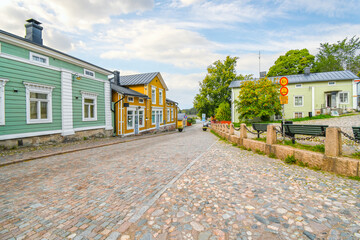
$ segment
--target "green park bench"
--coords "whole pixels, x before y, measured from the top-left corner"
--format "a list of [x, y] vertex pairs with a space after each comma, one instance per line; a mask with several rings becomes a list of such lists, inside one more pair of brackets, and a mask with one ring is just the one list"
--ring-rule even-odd
[[268, 124], [254, 123], [253, 122], [252, 126], [255, 131], [257, 131], [257, 134], [258, 132], [257, 138], [260, 138], [260, 134], [266, 132], [267, 130], [267, 128]]
[[354, 137], [356, 140], [360, 140], [360, 127], [352, 127], [353, 131]]
[[292, 143], [295, 143], [295, 139], [294, 138], [296, 134], [304, 135], [317, 136], [321, 136], [325, 137], [326, 133], [326, 127], [327, 129], [328, 125], [304, 125], [288, 124], [284, 124], [283, 126], [285, 129], [285, 134], [288, 136], [292, 137]]

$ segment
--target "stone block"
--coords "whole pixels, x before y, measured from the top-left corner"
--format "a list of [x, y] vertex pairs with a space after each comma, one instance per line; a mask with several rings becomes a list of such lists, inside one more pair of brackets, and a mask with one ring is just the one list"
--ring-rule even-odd
[[268, 125], [267, 128], [267, 136], [266, 143], [271, 145], [272, 144], [276, 144], [277, 138], [276, 129], [274, 125]]
[[298, 160], [309, 165], [309, 167], [318, 167], [322, 169], [325, 167], [324, 158], [324, 154], [300, 149], [294, 149], [294, 158]]
[[359, 160], [343, 157], [337, 157], [335, 161], [334, 160], [334, 165], [332, 171], [338, 174], [344, 175], [347, 176], [360, 176], [359, 173]]
[[252, 149], [254, 151], [256, 151], [256, 149], [261, 150], [259, 151], [265, 152], [265, 147], [266, 143], [250, 139], [243, 139], [243, 145], [244, 147]]
[[276, 156], [278, 158], [284, 160], [287, 156], [291, 156], [294, 155], [295, 149], [291, 147], [287, 146], [279, 145], [272, 145], [272, 151]]
[[342, 147], [341, 132], [340, 134], [341, 129], [338, 127], [329, 127], [326, 129], [325, 148], [325, 155], [330, 157], [334, 157], [339, 156], [342, 154]]

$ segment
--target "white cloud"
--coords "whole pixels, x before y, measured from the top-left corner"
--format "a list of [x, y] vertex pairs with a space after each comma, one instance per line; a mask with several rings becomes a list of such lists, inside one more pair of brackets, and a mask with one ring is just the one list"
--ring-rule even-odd
[[[101, 37], [107, 41], [112, 43], [112, 48], [100, 55], [102, 58], [113, 59], [134, 59], [153, 60], [164, 63], [168, 63], [178, 67], [186, 68], [205, 67], [222, 56], [214, 52], [218, 45], [208, 40], [197, 32], [176, 28], [168, 24], [163, 24], [153, 20], [146, 20], [144, 21], [135, 21], [131, 23], [123, 24], [114, 29], [109, 30], [106, 35]], [[119, 40], [123, 44], [118, 44]]]

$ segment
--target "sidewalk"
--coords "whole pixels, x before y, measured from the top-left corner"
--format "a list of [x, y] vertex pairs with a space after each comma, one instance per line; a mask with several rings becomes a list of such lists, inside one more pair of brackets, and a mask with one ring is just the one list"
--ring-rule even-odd
[[37, 159], [42, 158], [84, 150], [112, 145], [144, 139], [162, 136], [177, 133], [175, 129], [174, 131], [156, 133], [150, 133], [138, 136], [120, 137], [98, 138], [91, 139], [87, 140], [70, 142], [64, 143], [60, 143], [52, 145], [46, 145], [35, 147], [22, 147], [17, 149], [7, 150], [1, 150], [0, 155], [0, 167], [21, 162], [29, 161]]

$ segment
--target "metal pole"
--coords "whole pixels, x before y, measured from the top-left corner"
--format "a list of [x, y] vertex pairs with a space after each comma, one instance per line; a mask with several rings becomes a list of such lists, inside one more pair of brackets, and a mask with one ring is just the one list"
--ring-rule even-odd
[[282, 104], [282, 114], [283, 118], [282, 116], [283, 121], [282, 128], [283, 142], [285, 141], [285, 126], [284, 128], [285, 120], [285, 115], [284, 108], [284, 104]]

